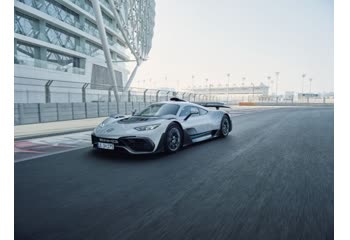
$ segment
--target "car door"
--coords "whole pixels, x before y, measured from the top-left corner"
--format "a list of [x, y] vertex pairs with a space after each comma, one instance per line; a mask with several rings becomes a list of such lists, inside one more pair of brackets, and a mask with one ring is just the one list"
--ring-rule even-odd
[[[185, 106], [181, 111], [179, 116], [182, 120], [182, 124], [184, 128], [188, 133], [191, 136], [202, 134], [210, 133], [211, 129], [208, 129], [208, 118], [203, 113], [201, 116], [199, 108], [195, 106]], [[190, 118], [188, 115], [191, 114]], [[188, 117], [187, 119], [185, 118]]]

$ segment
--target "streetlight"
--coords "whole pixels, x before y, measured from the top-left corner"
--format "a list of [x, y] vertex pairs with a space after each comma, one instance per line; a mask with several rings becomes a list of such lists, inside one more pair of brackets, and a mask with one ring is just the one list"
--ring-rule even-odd
[[309, 92], [311, 95], [311, 88], [312, 80], [314, 79], [310, 78], [309, 79], [310, 84], [309, 88]]
[[212, 96], [211, 95], [211, 87], [214, 85], [210, 84], [209, 85], [209, 100], [211, 101]]
[[244, 86], [244, 81], [247, 79], [244, 77], [242, 77], [242, 86]]
[[208, 78], [205, 79], [207, 88], [207, 93], [209, 93], [209, 87], [208, 82]]
[[254, 96], [255, 98], [254, 93], [255, 88], [254, 90], [255, 86], [252, 82], [251, 84], [253, 86], [252, 91], [253, 89], [253, 103], [254, 101]]
[[278, 72], [274, 73], [276, 74], [276, 103], [278, 103], [278, 84], [279, 74], [281, 73]]
[[194, 80], [195, 76], [193, 74], [192, 76], [192, 91], [194, 91]]
[[230, 73], [227, 73], [227, 102], [228, 104], [229, 94], [229, 87]]
[[[271, 81], [271, 76], [267, 76], [268, 84], [271, 84], [270, 79]], [[272, 94], [272, 87], [271, 89], [271, 96]]]
[[305, 72], [303, 75], [302, 73], [302, 95], [304, 92], [304, 80], [306, 76]]

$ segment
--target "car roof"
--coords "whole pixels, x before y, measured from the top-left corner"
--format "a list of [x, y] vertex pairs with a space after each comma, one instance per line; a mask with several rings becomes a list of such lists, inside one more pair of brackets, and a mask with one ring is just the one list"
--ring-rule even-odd
[[191, 102], [181, 101], [163, 101], [161, 102], [151, 103], [154, 104], [176, 104], [182, 106], [192, 105], [193, 106], [205, 108], [202, 106]]

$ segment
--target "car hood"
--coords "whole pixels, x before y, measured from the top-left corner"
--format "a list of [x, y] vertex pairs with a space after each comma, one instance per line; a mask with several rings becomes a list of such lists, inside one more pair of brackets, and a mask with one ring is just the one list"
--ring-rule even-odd
[[102, 136], [125, 136], [131, 133], [131, 131], [134, 131], [134, 128], [137, 127], [155, 124], [160, 124], [166, 120], [166, 119], [162, 118], [152, 117], [145, 117], [131, 116], [127, 116], [129, 117], [125, 117], [117, 118], [111, 117], [107, 119], [97, 127], [95, 129], [95, 133]]

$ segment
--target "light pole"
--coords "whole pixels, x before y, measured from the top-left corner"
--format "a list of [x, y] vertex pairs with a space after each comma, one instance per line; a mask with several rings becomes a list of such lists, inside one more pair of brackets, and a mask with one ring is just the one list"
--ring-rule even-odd
[[192, 91], [194, 91], [194, 80], [195, 76], [193, 74], [192, 76]]
[[304, 92], [304, 80], [306, 76], [305, 72], [303, 75], [302, 73], [302, 95]]
[[244, 83], [246, 79], [246, 77], [242, 77], [242, 86], [244, 86]]
[[314, 79], [310, 78], [309, 79], [310, 84], [309, 88], [309, 92], [311, 95], [311, 88], [312, 80]]
[[273, 100], [273, 90], [274, 82], [275, 81], [271, 80], [271, 100]]
[[276, 103], [278, 103], [278, 86], [279, 74], [281, 73], [277, 72], [275, 73], [276, 75]]
[[[271, 80], [270, 82], [271, 78], [271, 76], [267, 76], [268, 83], [271, 87], [270, 83], [271, 85]], [[272, 94], [272, 87], [271, 89], [271, 96]]]
[[252, 88], [253, 94], [253, 103], [254, 101], [255, 94], [254, 96], [255, 93], [254, 90], [255, 90], [255, 86], [252, 82], [251, 85], [254, 87]]
[[230, 73], [227, 73], [227, 102], [228, 104], [229, 94], [229, 87]]
[[209, 87], [208, 82], [208, 78], [205, 79], [207, 88], [207, 94], [209, 94]]
[[211, 90], [212, 84], [209, 84], [209, 100], [211, 101], [212, 96], [211, 95]]

